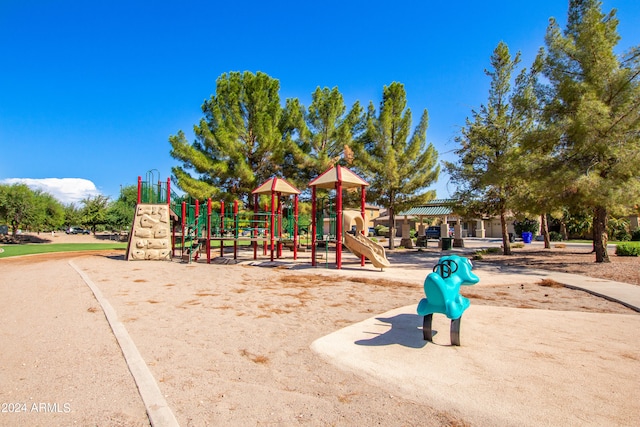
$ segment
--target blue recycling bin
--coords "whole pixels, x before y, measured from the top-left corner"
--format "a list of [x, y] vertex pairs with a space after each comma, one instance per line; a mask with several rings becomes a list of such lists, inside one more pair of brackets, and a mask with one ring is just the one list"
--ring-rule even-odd
[[522, 238], [524, 243], [526, 244], [530, 244], [532, 240], [532, 232], [522, 232]]

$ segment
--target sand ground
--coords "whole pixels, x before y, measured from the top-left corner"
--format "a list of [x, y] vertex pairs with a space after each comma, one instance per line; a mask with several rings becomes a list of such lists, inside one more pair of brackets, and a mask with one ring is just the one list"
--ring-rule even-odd
[[[631, 332], [640, 325], [640, 316], [625, 307], [581, 292], [529, 279], [518, 283], [493, 282], [484, 274], [482, 284], [467, 289], [473, 302], [462, 347], [393, 345], [384, 347], [396, 361], [380, 366], [368, 361], [376, 347], [360, 346], [348, 360], [310, 349], [314, 342], [348, 332], [350, 328], [394, 310], [415, 305], [422, 296], [422, 282], [437, 255], [412, 253], [394, 260], [399, 267], [381, 272], [368, 266], [363, 269], [351, 260], [342, 271], [305, 268], [294, 270], [237, 265], [167, 262], [125, 262], [121, 251], [20, 257], [0, 260], [0, 336], [4, 345], [0, 361], [0, 425], [82, 425], [127, 426], [150, 424], [143, 403], [100, 305], [69, 260], [98, 286], [126, 328], [181, 426], [239, 425], [500, 425], [527, 415], [527, 407], [541, 415], [529, 425], [556, 425], [559, 420], [597, 426], [603, 415], [614, 425], [632, 425], [640, 416], [638, 396], [640, 338]], [[402, 357], [425, 358], [425, 371], [433, 354], [433, 363], [449, 360], [453, 363], [424, 377], [424, 387], [400, 376], [401, 367], [385, 373]], [[471, 387], [458, 386], [439, 377], [453, 367], [463, 369]], [[546, 368], [555, 366], [544, 381], [531, 381], [531, 370], [546, 359]], [[592, 330], [603, 324], [603, 333], [570, 336], [573, 328]], [[509, 331], [505, 338], [483, 336], [491, 327]], [[499, 324], [515, 318], [521, 319], [517, 327]], [[543, 346], [535, 338], [540, 331], [548, 340]], [[497, 403], [483, 411], [483, 399]], [[496, 381], [496, 372], [507, 372], [507, 376]], [[517, 402], [517, 396], [528, 398], [530, 402]], [[446, 395], [459, 396], [455, 401], [442, 397]], [[513, 393], [519, 389], [527, 389], [520, 396]], [[578, 402], [563, 408], [562, 402]], [[570, 324], [570, 329], [553, 325]], [[589, 376], [591, 368], [600, 374]], [[566, 414], [579, 409], [582, 414]]]

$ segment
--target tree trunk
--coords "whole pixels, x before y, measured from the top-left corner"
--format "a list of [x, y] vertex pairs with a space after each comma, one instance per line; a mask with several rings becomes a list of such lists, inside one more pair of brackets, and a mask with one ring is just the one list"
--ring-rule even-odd
[[560, 223], [560, 232], [562, 236], [562, 239], [566, 241], [567, 239], [568, 241], [568, 234], [566, 226], [566, 222], [562, 221]]
[[550, 244], [550, 240], [548, 228], [547, 217], [545, 213], [541, 214], [541, 232], [544, 238], [544, 245], [545, 249], [549, 249], [551, 248]]
[[594, 232], [594, 249], [597, 263], [609, 263], [610, 261], [607, 250], [608, 237], [607, 233], [608, 213], [606, 207], [600, 206], [595, 208], [593, 228]]
[[506, 214], [504, 210], [501, 210], [500, 215], [501, 227], [503, 243], [503, 255], [512, 255], [509, 237], [508, 233], [507, 228]]
[[395, 214], [393, 208], [389, 207], [389, 244], [388, 248], [391, 250], [395, 250], [395, 236], [396, 232], [395, 227]]

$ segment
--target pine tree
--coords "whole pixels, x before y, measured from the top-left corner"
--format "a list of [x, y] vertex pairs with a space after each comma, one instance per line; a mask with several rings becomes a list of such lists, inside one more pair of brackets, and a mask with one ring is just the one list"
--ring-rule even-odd
[[426, 203], [435, 197], [435, 190], [427, 191], [428, 186], [436, 182], [440, 171], [437, 161], [438, 154], [432, 144], [426, 144], [426, 133], [428, 125], [428, 114], [426, 108], [411, 137], [411, 123], [412, 117], [410, 109], [406, 108], [406, 91], [401, 83], [394, 82], [383, 88], [383, 97], [377, 117], [373, 104], [369, 105], [367, 116], [367, 129], [357, 148], [355, 159], [360, 171], [368, 178], [370, 185], [368, 196], [369, 200], [387, 208], [389, 217], [390, 235], [389, 248], [394, 250], [395, 222], [395, 214], [413, 206]]
[[204, 116], [194, 128], [196, 140], [190, 145], [182, 131], [169, 138], [172, 148], [171, 155], [182, 162], [182, 166], [176, 166], [171, 170], [179, 187], [193, 197], [200, 199], [208, 198], [232, 200], [237, 199], [250, 203], [250, 193], [261, 183], [274, 176], [280, 176], [285, 151], [280, 124], [282, 113], [279, 96], [279, 82], [263, 73], [240, 72], [230, 72], [219, 77], [216, 82], [216, 93], [202, 105]]
[[596, 262], [609, 262], [607, 251], [607, 223], [611, 209], [631, 204], [640, 194], [640, 170], [637, 165], [640, 158], [640, 48], [634, 47], [626, 54], [618, 56], [614, 51], [620, 39], [617, 30], [618, 21], [613, 10], [606, 14], [601, 11], [601, 2], [593, 0], [571, 0], [569, 6], [567, 28], [562, 32], [555, 20], [551, 20], [546, 36], [546, 50], [540, 56], [544, 64], [543, 72], [549, 82], [544, 117], [553, 144], [548, 149], [554, 154], [557, 168], [562, 171], [558, 181], [559, 193], [575, 205], [590, 208], [593, 213], [594, 246]]
[[533, 127], [535, 103], [534, 88], [535, 74], [522, 69], [515, 79], [515, 87], [511, 87], [513, 76], [520, 62], [520, 53], [512, 58], [507, 45], [501, 41], [491, 56], [491, 70], [484, 70], [491, 82], [487, 105], [482, 105], [478, 111], [472, 111], [472, 119], [467, 119], [465, 126], [456, 140], [461, 146], [455, 153], [461, 158], [456, 163], [446, 162], [446, 166], [453, 182], [458, 186], [454, 197], [465, 202], [468, 210], [478, 215], [500, 215], [504, 255], [511, 255], [511, 249], [507, 229], [507, 214], [516, 208], [514, 201], [517, 195], [525, 191], [527, 177], [523, 176], [520, 164], [521, 144]]
[[306, 111], [297, 99], [288, 99], [285, 110], [284, 133], [289, 141], [286, 163], [288, 167], [286, 173], [295, 182], [306, 183], [337, 163], [348, 165], [353, 160], [350, 156], [354, 138], [359, 132], [363, 119], [362, 108], [357, 101], [347, 113], [343, 97], [337, 87], [330, 89], [317, 87], [312, 96], [312, 102]]

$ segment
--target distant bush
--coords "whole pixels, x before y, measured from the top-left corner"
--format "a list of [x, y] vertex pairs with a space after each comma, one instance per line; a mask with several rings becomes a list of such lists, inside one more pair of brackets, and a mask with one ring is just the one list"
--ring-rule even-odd
[[512, 243], [511, 246], [513, 248], [522, 248], [526, 245], [524, 243], [520, 242], [515, 242], [517, 243]]
[[483, 259], [483, 255], [489, 254], [493, 254], [502, 252], [502, 248], [496, 247], [488, 247], [490, 248], [480, 249], [475, 251], [474, 254], [473, 259], [477, 260], [481, 260]]
[[615, 252], [617, 256], [640, 256], [640, 246], [639, 246], [632, 244], [628, 244], [624, 243], [622, 244], [617, 244], [616, 247], [616, 252]]
[[526, 218], [520, 221], [514, 221], [513, 226], [514, 224], [514, 229], [517, 235], [521, 236], [523, 232], [531, 232], [533, 236], [537, 236], [539, 229], [539, 222], [536, 220]]
[[389, 228], [385, 226], [381, 225], [377, 225], [375, 228], [376, 234], [379, 236], [384, 236], [389, 233]]
[[497, 247], [488, 247], [490, 248], [480, 249], [475, 251], [475, 254], [479, 254], [481, 255], [488, 254], [499, 253], [503, 250], [501, 248]]
[[635, 230], [634, 230], [631, 236], [631, 241], [640, 241], [640, 228], [639, 228]]
[[618, 232], [614, 237], [616, 241], [630, 241], [632, 236], [629, 233], [625, 232]]
[[554, 231], [550, 231], [549, 234], [549, 239], [552, 241], [562, 241], [563, 239], [563, 237], [561, 233]]
[[631, 236], [629, 232], [629, 221], [625, 218], [610, 218], [608, 221], [607, 231], [610, 239], [617, 241], [627, 241], [631, 239]]

